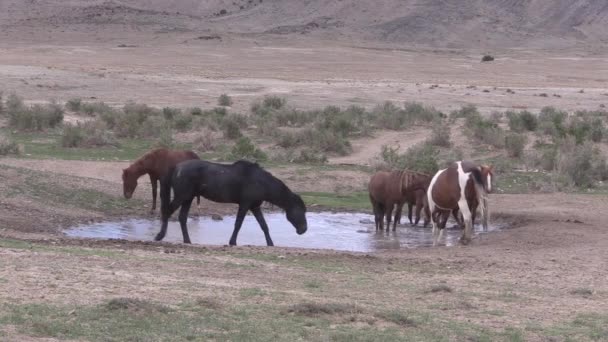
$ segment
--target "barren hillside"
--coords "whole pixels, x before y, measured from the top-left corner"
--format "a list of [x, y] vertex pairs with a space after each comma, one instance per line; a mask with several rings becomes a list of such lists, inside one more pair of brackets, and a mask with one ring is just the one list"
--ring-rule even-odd
[[24, 28], [62, 32], [77, 31], [97, 31], [105, 28], [144, 31], [148, 30], [157, 33], [212, 30], [219, 33], [223, 32], [286, 35], [293, 34], [324, 38], [338, 38], [349, 41], [376, 41], [392, 43], [425, 45], [439, 47], [504, 47], [521, 46], [559, 48], [580, 44], [602, 45], [608, 43], [608, 31], [602, 29], [608, 25], [608, 3], [604, 0], [461, 0], [389, 0], [367, 1], [345, 0], [336, 1], [314, 0], [210, 0], [206, 1], [132, 0], [101, 1], [97, 0], [0, 0], [0, 16], [2, 31], [15, 32]]

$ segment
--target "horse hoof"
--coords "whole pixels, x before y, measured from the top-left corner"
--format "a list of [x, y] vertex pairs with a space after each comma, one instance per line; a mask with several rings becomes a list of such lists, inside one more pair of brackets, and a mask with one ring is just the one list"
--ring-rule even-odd
[[154, 239], [156, 241], [161, 241], [164, 237], [165, 236], [157, 235], [156, 235]]

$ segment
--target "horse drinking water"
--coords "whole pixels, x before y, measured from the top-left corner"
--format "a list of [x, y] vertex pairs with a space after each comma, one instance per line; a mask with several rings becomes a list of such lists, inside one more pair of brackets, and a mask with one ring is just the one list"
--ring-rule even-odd
[[471, 240], [473, 225], [478, 206], [481, 210], [483, 228], [487, 231], [489, 216], [489, 212], [487, 200], [487, 196], [492, 190], [493, 166], [480, 166], [468, 161], [459, 161], [451, 164], [448, 168], [438, 171], [431, 181], [427, 194], [433, 227], [433, 244], [436, 245], [437, 241], [442, 237], [448, 215], [450, 211], [456, 216], [458, 209], [462, 215], [464, 226], [461, 242], [466, 245]]
[[192, 151], [184, 150], [171, 150], [163, 148], [159, 148], [148, 152], [138, 159], [127, 168], [123, 170], [122, 176], [123, 184], [123, 193], [125, 198], [130, 199], [136, 189], [138, 179], [145, 174], [149, 175], [152, 187], [152, 207], [150, 213], [153, 213], [156, 207], [157, 189], [157, 185], [160, 178], [167, 174], [170, 168], [174, 168], [179, 163], [186, 160], [199, 159], [198, 155]]
[[[214, 163], [201, 160], [189, 160], [181, 163], [161, 180], [161, 230], [155, 238], [156, 242], [162, 240], [166, 233], [169, 218], [180, 206], [179, 220], [182, 231], [184, 243], [191, 243], [186, 225], [189, 210], [194, 196], [200, 195], [212, 201], [222, 203], [235, 203], [239, 205], [234, 228], [229, 244], [236, 245], [237, 237], [247, 211], [251, 211], [262, 229], [268, 246], [273, 246], [273, 242], [270, 236], [261, 208], [262, 202], [268, 202], [285, 210], [288, 221], [296, 228], [296, 232], [301, 235], [307, 231], [306, 208], [300, 196], [294, 193], [281, 181], [255, 163], [241, 160], [229, 165]], [[171, 189], [173, 188], [174, 198], [170, 199]]]
[[[386, 215], [387, 227], [387, 232], [390, 228], [392, 213], [395, 205], [402, 206], [405, 201], [406, 194], [411, 191], [421, 190], [426, 191], [430, 180], [430, 176], [422, 173], [406, 170], [392, 172], [380, 171], [374, 174], [371, 178], [368, 186], [369, 196], [374, 211], [376, 231], [384, 229], [383, 224], [384, 218]], [[396, 223], [400, 220], [401, 210], [397, 210], [392, 231], [396, 230]]]

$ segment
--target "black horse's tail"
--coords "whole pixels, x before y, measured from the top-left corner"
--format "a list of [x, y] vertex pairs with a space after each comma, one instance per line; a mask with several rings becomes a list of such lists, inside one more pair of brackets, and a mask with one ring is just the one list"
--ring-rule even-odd
[[482, 224], [485, 230], [487, 230], [489, 218], [489, 211], [487, 197], [487, 191], [483, 181], [481, 170], [476, 167], [471, 173], [473, 180], [475, 184], [475, 188], [480, 206], [479, 206], [482, 216]]
[[175, 167], [171, 167], [168, 171], [160, 180], [160, 188], [161, 210], [161, 214], [166, 214], [168, 210], [171, 199], [171, 190], [173, 183], [173, 176]]

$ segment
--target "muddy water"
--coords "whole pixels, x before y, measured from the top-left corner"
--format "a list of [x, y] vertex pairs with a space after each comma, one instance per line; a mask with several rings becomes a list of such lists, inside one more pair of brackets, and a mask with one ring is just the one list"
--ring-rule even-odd
[[[431, 228], [414, 227], [407, 224], [399, 225], [396, 232], [375, 232], [372, 215], [357, 213], [323, 213], [307, 213], [308, 231], [302, 235], [298, 235], [282, 213], [266, 213], [265, 217], [275, 246], [326, 249], [366, 252], [432, 246]], [[68, 236], [105, 239], [152, 240], [160, 228], [160, 220], [150, 220], [135, 219], [126, 221], [97, 223], [72, 228], [65, 231]], [[208, 217], [192, 218], [188, 221], [189, 232], [192, 242], [196, 244], [227, 245], [232, 232], [235, 218], [226, 216], [222, 221], [215, 221]], [[266, 246], [265, 239], [254, 216], [248, 215], [245, 219], [236, 244]], [[177, 221], [169, 222], [167, 235], [164, 240], [172, 242], [182, 242], [181, 230]], [[453, 227], [446, 230], [446, 246], [453, 246], [457, 243], [461, 233], [460, 229]], [[496, 223], [488, 228], [488, 232], [504, 228], [504, 224]], [[481, 234], [481, 228], [476, 226], [476, 233]]]

